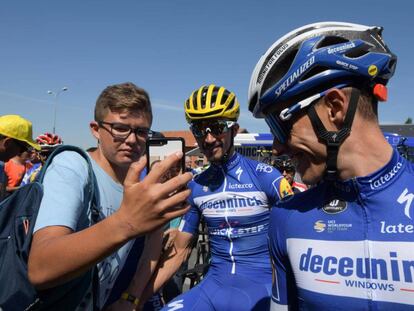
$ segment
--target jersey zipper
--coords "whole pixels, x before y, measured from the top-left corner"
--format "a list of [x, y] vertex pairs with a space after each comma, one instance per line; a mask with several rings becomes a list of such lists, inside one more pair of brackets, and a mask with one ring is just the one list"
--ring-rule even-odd
[[[357, 194], [357, 200], [361, 207], [363, 216], [364, 234], [364, 255], [366, 259], [367, 257], [370, 263], [371, 261], [371, 257], [372, 255], [370, 242], [368, 238], [368, 232], [369, 230], [368, 225], [368, 221], [369, 223], [367, 211], [363, 203], [363, 200], [360, 195], [360, 191], [355, 177], [351, 179], [355, 190]], [[372, 310], [373, 307], [371, 302], [373, 297], [373, 293], [372, 289], [367, 289], [367, 296], [368, 300], [367, 301], [369, 310]], [[370, 279], [366, 278], [365, 279], [367, 283]], [[366, 271], [367, 274], [372, 272], [370, 271]], [[368, 269], [368, 265], [366, 265], [366, 269]]]
[[[233, 242], [231, 236], [231, 224], [229, 223], [228, 216], [228, 208], [226, 204], [225, 215], [225, 220], [227, 224], [229, 229], [227, 232], [227, 236], [230, 242], [229, 251], [229, 253], [232, 264], [231, 274], [235, 274], [236, 267], [235, 264], [235, 259], [233, 255], [233, 246], [234, 248]], [[224, 177], [223, 194], [226, 190], [227, 182], [227, 177], [225, 173], [223, 168], [222, 167], [222, 172]]]

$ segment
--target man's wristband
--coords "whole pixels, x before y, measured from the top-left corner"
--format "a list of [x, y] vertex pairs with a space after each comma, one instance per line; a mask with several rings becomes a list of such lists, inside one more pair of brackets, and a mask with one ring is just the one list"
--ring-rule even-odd
[[136, 306], [140, 305], [139, 304], [139, 299], [133, 295], [130, 294], [126, 292], [124, 292], [123, 294], [122, 292], [121, 299], [122, 299], [127, 301], [135, 305]]

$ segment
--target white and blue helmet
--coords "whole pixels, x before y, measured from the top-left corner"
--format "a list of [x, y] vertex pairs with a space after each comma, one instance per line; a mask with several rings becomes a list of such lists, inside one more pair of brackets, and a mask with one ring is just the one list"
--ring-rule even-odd
[[249, 109], [256, 117], [263, 118], [270, 107], [287, 101], [293, 104], [327, 89], [339, 85], [348, 85], [356, 81], [365, 81], [385, 85], [392, 76], [396, 65], [396, 57], [388, 48], [381, 37], [382, 27], [373, 27], [356, 24], [337, 22], [321, 22], [304, 26], [290, 32], [275, 42], [259, 60], [254, 70], [251, 78], [248, 96], [249, 102]]

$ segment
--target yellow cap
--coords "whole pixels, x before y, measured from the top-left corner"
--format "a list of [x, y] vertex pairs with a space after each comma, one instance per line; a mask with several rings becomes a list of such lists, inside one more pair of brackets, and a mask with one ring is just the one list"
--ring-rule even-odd
[[12, 138], [26, 143], [39, 151], [41, 149], [39, 145], [33, 140], [32, 136], [32, 123], [24, 118], [18, 115], [4, 115], [0, 117], [0, 135]]

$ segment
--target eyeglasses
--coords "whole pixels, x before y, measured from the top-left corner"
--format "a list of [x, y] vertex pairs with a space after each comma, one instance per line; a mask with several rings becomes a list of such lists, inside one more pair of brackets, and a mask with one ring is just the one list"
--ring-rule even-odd
[[[127, 139], [131, 133], [133, 133], [138, 137], [147, 138], [152, 137], [153, 133], [153, 131], [148, 128], [140, 128], [142, 127], [133, 128], [125, 124], [119, 123], [115, 123], [100, 121], [98, 121], [98, 125], [108, 131], [114, 138], [123, 139]], [[109, 125], [110, 129], [109, 130], [105, 127], [102, 125]]]
[[195, 123], [191, 124], [190, 129], [195, 137], [197, 138], [201, 138], [205, 137], [208, 133], [216, 137], [221, 135], [224, 133], [228, 132], [229, 130], [235, 123], [234, 121], [230, 121], [219, 120], [206, 124], [201, 123], [203, 122], [197, 123]]
[[[289, 107], [282, 110], [279, 114], [275, 113], [270, 113], [264, 118], [275, 138], [279, 143], [284, 144], [287, 142], [290, 132], [292, 128], [292, 124], [291, 120], [293, 116], [298, 114], [299, 112], [308, 107], [326, 94], [331, 88], [325, 91], [318, 93], [303, 100]], [[342, 88], [347, 86], [345, 83], [340, 85], [334, 86], [334, 88]]]

